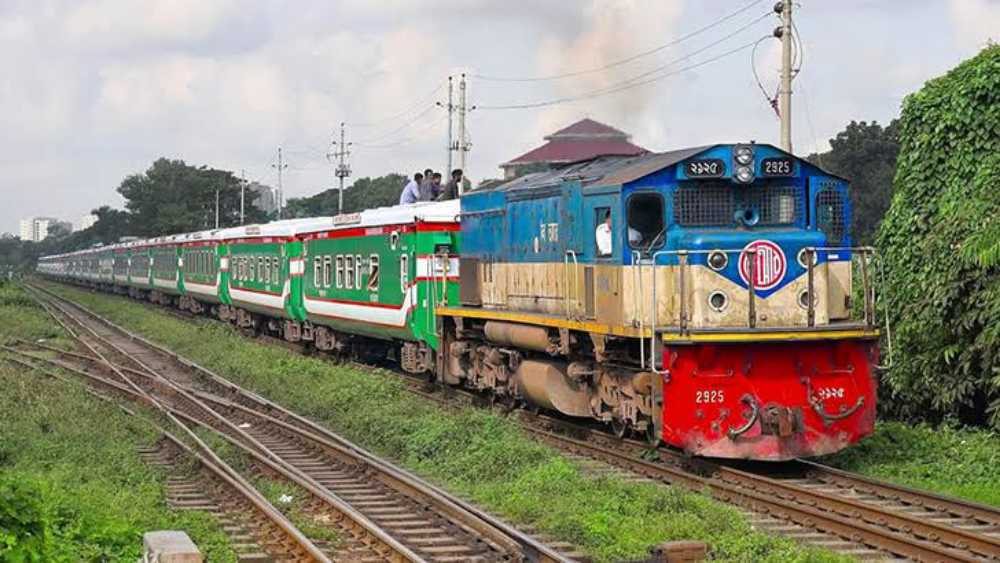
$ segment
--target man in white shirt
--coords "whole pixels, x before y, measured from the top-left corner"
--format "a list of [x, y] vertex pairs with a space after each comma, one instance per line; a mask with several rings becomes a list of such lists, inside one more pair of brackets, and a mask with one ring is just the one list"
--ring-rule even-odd
[[613, 250], [612, 241], [612, 217], [610, 211], [606, 214], [605, 221], [598, 225], [595, 232], [595, 236], [598, 256], [610, 256]]
[[416, 173], [411, 181], [408, 182], [400, 195], [399, 204], [413, 204], [420, 200], [420, 188], [423, 178], [423, 174], [419, 173]]

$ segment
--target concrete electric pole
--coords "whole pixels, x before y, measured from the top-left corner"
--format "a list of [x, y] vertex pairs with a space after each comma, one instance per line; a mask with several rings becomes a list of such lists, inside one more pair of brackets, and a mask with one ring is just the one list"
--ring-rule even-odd
[[447, 162], [445, 171], [445, 175], [450, 177], [451, 172], [453, 168], [453, 163], [452, 154], [455, 149], [453, 145], [453, 113], [455, 109], [453, 101], [453, 76], [448, 76], [448, 95], [447, 104], [440, 102], [436, 102], [436, 106], [445, 108], [447, 112], [447, 143], [446, 147], [447, 157]]
[[332, 164], [334, 156], [338, 159], [338, 163], [334, 170], [334, 175], [339, 179], [338, 198], [338, 214], [343, 213], [343, 199], [344, 183], [345, 179], [351, 175], [351, 169], [345, 158], [350, 155], [349, 147], [354, 143], [345, 142], [345, 122], [340, 123], [340, 142], [332, 141], [333, 146], [339, 146], [339, 150], [325, 155]]
[[775, 34], [780, 38], [782, 46], [782, 62], [779, 91], [778, 95], [780, 126], [780, 138], [781, 148], [787, 152], [792, 154], [791, 123], [792, 116], [791, 109], [791, 83], [793, 78], [792, 59], [792, 12], [793, 0], [780, 0], [773, 9], [781, 16], [782, 26], [775, 30]]
[[283, 161], [282, 148], [278, 146], [277, 153], [277, 163], [270, 165], [278, 171], [278, 185], [277, 218], [279, 221], [282, 217], [283, 203], [283, 185], [282, 181], [283, 177], [283, 170], [287, 168], [288, 164]]
[[[466, 75], [463, 73], [460, 80], [459, 88], [458, 131], [456, 147], [459, 152], [459, 167], [463, 172], [463, 178], [468, 177], [467, 164], [467, 155], [471, 148], [471, 144], [466, 125], [466, 120], [468, 112], [475, 108], [469, 108], [467, 104], [467, 84]], [[458, 187], [458, 195], [461, 195], [463, 191], [464, 180]]]

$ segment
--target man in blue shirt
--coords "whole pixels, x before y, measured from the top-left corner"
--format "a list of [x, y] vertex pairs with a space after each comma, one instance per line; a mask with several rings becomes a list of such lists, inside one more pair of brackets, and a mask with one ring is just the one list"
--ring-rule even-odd
[[423, 174], [419, 173], [416, 173], [411, 181], [408, 182], [400, 195], [399, 204], [410, 204], [415, 203], [420, 200], [420, 188], [423, 178]]

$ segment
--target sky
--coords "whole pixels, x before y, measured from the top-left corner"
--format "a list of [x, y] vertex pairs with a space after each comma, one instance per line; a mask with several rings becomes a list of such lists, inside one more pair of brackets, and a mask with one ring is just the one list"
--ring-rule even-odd
[[[767, 93], [776, 89], [780, 47], [776, 39], [758, 41], [777, 25], [770, 0], [300, 0], [291, 3], [274, 0], [1, 0], [0, 5], [0, 130], [0, 231], [18, 232], [18, 219], [39, 214], [75, 221], [99, 205], [123, 206], [116, 189], [125, 176], [143, 172], [160, 156], [245, 173], [247, 178], [277, 186], [276, 153], [280, 145], [288, 167], [281, 176], [286, 198], [312, 195], [335, 183], [326, 155], [342, 121], [346, 124], [353, 178], [446, 167], [447, 113], [435, 103], [447, 101], [447, 76], [468, 73], [469, 131], [468, 175], [475, 181], [500, 176], [498, 165], [542, 143], [543, 136], [586, 116], [631, 133], [633, 142], [655, 152], [715, 142], [778, 142], [778, 121], [754, 77], [754, 66]], [[793, 151], [803, 155], [820, 149], [851, 120], [887, 122], [898, 115], [903, 97], [1000, 37], [1000, 0], [799, 0], [794, 16], [802, 45], [802, 68], [793, 85]], [[497, 109], [560, 100], [541, 107]]]

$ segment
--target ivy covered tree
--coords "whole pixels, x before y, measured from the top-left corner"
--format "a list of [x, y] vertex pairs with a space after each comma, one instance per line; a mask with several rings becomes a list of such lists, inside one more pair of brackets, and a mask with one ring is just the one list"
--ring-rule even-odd
[[885, 281], [882, 306], [894, 321], [894, 364], [886, 377], [888, 406], [898, 414], [909, 417], [957, 417], [965, 422], [988, 423], [1000, 429], [1000, 288], [1000, 224], [1000, 47], [994, 44], [940, 78], [931, 81], [905, 100], [900, 123], [900, 150], [892, 204], [878, 232], [877, 241], [885, 256]]

